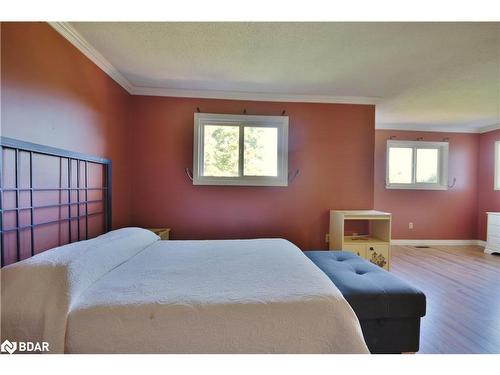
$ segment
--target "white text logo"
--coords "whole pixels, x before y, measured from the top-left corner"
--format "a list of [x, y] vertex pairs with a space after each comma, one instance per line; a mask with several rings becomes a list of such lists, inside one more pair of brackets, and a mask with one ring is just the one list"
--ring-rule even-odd
[[49, 352], [49, 342], [29, 342], [31, 341], [23, 342], [24, 341], [16, 342], [10, 342], [9, 340], [5, 340], [0, 346], [1, 352], [12, 354], [17, 351], [20, 352]]

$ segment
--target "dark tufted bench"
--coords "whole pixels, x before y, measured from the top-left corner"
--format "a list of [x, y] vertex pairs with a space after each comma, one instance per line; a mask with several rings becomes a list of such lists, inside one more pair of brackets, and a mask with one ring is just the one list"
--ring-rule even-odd
[[365, 340], [369, 349], [373, 353], [390, 353], [417, 352], [419, 348], [420, 318], [425, 315], [426, 307], [426, 298], [422, 292], [381, 268], [349, 252], [337, 251], [307, 251], [303, 253], [310, 258], [332, 281], [342, 293], [353, 309], [359, 319]]

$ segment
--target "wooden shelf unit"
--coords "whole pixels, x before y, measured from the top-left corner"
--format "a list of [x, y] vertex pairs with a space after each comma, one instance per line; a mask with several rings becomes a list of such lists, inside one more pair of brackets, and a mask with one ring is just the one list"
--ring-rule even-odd
[[[390, 258], [391, 224], [392, 214], [373, 210], [330, 210], [329, 250], [340, 250], [352, 252], [388, 270], [390, 267]], [[364, 236], [353, 237], [345, 234], [345, 220], [359, 220], [368, 221], [369, 233]]]

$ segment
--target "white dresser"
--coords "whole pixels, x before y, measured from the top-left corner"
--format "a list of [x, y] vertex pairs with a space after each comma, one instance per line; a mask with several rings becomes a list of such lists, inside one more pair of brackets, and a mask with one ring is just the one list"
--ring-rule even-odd
[[487, 243], [485, 249], [485, 253], [491, 254], [494, 253], [500, 253], [500, 212], [487, 212]]

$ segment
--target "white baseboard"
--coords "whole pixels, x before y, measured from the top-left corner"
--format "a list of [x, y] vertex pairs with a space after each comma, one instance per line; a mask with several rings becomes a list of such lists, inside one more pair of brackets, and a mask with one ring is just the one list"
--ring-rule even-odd
[[429, 240], [421, 239], [423, 240], [401, 239], [394, 239], [390, 241], [392, 245], [411, 246], [455, 246], [474, 245], [481, 246], [485, 247], [486, 242], [481, 240]]

